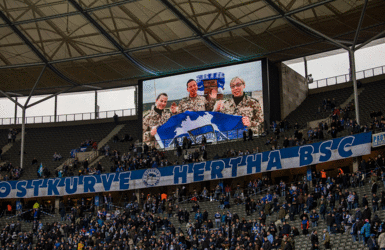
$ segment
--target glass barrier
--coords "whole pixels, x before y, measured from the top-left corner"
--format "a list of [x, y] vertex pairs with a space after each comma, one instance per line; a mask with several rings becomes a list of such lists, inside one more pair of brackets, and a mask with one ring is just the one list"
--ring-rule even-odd
[[[47, 116], [38, 116], [26, 117], [25, 122], [27, 124], [49, 123], [56, 122], [64, 122], [73, 121], [90, 120], [97, 119], [112, 118], [116, 113], [120, 117], [135, 116], [137, 113], [136, 109], [122, 109], [120, 110], [116, 110], [97, 112], [99, 113], [91, 112], [85, 113], [69, 114], [57, 115], [55, 120], [55, 115]], [[16, 117], [16, 122], [14, 118], [0, 118], [0, 125], [5, 125], [22, 124], [22, 117]]]
[[[341, 75], [324, 79], [316, 80], [312, 83], [309, 83], [308, 86], [309, 89], [314, 89], [322, 87], [330, 86], [338, 84], [345, 83], [351, 81], [351, 79], [350, 74], [343, 74], [345, 75]], [[384, 74], [385, 68], [385, 66], [382, 66], [374, 68], [356, 72], [356, 76], [357, 80], [363, 79], [375, 76]]]

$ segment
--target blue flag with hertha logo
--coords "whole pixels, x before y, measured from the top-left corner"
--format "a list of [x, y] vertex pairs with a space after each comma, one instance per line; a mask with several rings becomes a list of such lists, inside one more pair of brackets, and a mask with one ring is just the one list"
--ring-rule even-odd
[[175, 146], [176, 142], [179, 141], [185, 137], [190, 137], [193, 141], [198, 137], [202, 135], [209, 136], [208, 141], [219, 141], [235, 139], [240, 137], [246, 128], [242, 122], [242, 116], [225, 114], [217, 112], [203, 111], [186, 111], [186, 112], [173, 116], [164, 124], [157, 129], [157, 133], [155, 136], [158, 143], [162, 148], [166, 148]]

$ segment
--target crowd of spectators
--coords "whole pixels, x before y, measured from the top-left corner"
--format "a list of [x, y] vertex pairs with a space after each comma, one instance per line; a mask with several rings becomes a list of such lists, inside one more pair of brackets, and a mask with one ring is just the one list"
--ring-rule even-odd
[[[328, 99], [323, 100], [322, 105], [318, 107], [318, 112], [330, 112], [330, 116], [325, 120], [320, 122], [317, 127], [309, 127], [307, 131], [297, 123], [296, 123], [291, 127], [287, 120], [277, 121], [273, 121], [270, 128], [274, 136], [267, 136], [265, 145], [269, 146], [271, 150], [303, 145], [317, 141], [324, 140], [327, 135], [329, 134], [331, 138], [337, 138], [342, 131], [347, 131], [348, 134], [354, 134], [378, 130], [385, 131], [385, 119], [382, 115], [382, 111], [375, 112], [371, 112], [370, 116], [372, 120], [369, 125], [359, 125], [355, 119], [353, 118], [355, 109], [353, 102], [348, 103], [345, 108], [337, 107], [334, 97], [332, 100]], [[279, 143], [280, 135], [281, 133], [286, 131], [291, 128], [294, 129], [294, 134], [288, 137], [286, 136], [281, 144]]]
[[169, 166], [173, 164], [167, 160], [165, 156], [165, 152], [159, 151], [155, 148], [150, 149], [147, 144], [140, 145], [136, 145], [132, 143], [127, 153], [122, 153], [117, 150], [109, 150], [109, 146], [107, 144], [104, 148], [106, 156], [109, 158], [110, 166], [110, 172], [119, 172], [135, 170], [154, 167], [160, 167]]
[[[287, 184], [283, 181], [274, 185], [267, 177], [251, 181], [243, 187], [236, 185], [233, 191], [229, 185], [218, 184], [212, 191], [205, 188], [188, 193], [186, 187], [178, 188], [172, 195], [160, 194], [141, 194], [138, 198], [134, 192], [131, 197], [124, 196], [119, 207], [115, 205], [110, 194], [100, 198], [100, 206], [86, 206], [84, 199], [80, 199], [74, 204], [69, 201], [66, 210], [63, 201], [59, 203], [61, 222], [43, 225], [38, 217], [33, 216], [32, 229], [30, 233], [22, 233], [15, 222], [3, 226], [0, 239], [3, 249], [13, 248], [22, 249], [31, 248], [32, 239], [35, 239], [36, 249], [178, 249], [264, 249], [294, 249], [296, 239], [301, 233], [311, 241], [312, 249], [320, 249], [321, 244], [327, 249], [331, 248], [330, 235], [349, 234], [353, 241], [359, 241], [371, 249], [379, 249], [385, 247], [385, 222], [380, 219], [377, 213], [378, 209], [385, 209], [385, 192], [378, 193], [379, 186], [385, 184], [384, 157], [380, 156], [375, 159], [360, 164], [360, 170], [354, 173], [345, 173], [340, 168], [337, 177], [332, 177], [324, 170], [312, 173], [312, 183], [304, 181]], [[201, 202], [219, 201], [218, 211], [210, 213], [205, 209], [201, 209]], [[348, 188], [359, 188], [369, 184], [371, 192], [360, 197], [357, 192]], [[231, 208], [238, 205], [245, 206], [245, 215], [234, 213]], [[179, 202], [188, 201], [192, 209], [182, 209]], [[292, 226], [293, 220], [301, 220], [300, 229]], [[278, 221], [273, 221], [269, 218], [273, 213], [277, 214]], [[320, 228], [319, 223], [322, 219], [328, 228]], [[171, 223], [171, 217], [177, 218], [177, 222]]]
[[[331, 108], [331, 113], [330, 117], [331, 121], [330, 127], [338, 132], [345, 130], [347, 130], [349, 134], [355, 134], [363, 132], [375, 131], [378, 130], [385, 131], [385, 119], [381, 111], [375, 112], [374, 111], [370, 113], [370, 118], [371, 120], [369, 124], [358, 124], [354, 117], [355, 107], [353, 102], [350, 102], [345, 108], [337, 107]], [[333, 135], [332, 133], [333, 138], [335, 138]]]
[[20, 178], [24, 170], [17, 166], [15, 166], [11, 163], [2, 163], [4, 164], [0, 165], [0, 181], [4, 181], [17, 180]]

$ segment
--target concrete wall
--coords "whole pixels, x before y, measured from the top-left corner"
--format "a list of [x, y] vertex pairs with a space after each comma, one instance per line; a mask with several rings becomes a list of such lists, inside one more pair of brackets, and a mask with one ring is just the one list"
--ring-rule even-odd
[[308, 94], [308, 86], [305, 80], [305, 78], [289, 67], [283, 63], [279, 63], [281, 64], [279, 68], [280, 69], [281, 79], [281, 119], [284, 119], [291, 112], [295, 110], [306, 98]]

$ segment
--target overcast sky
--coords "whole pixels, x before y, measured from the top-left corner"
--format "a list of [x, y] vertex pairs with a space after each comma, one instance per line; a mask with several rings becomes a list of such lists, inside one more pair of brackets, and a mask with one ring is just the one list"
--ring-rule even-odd
[[[341, 75], [345, 74], [349, 74], [350, 65], [349, 64], [349, 57], [347, 52], [339, 54], [322, 58], [312, 60], [308, 60], [308, 74], [312, 74], [313, 80], [318, 80]], [[377, 67], [385, 65], [385, 43], [377, 45], [370, 47], [365, 47], [356, 51], [355, 53], [356, 71], [360, 71]], [[305, 77], [304, 63], [303, 62], [291, 64], [290, 62], [285, 62], [288, 66], [296, 71]]]

